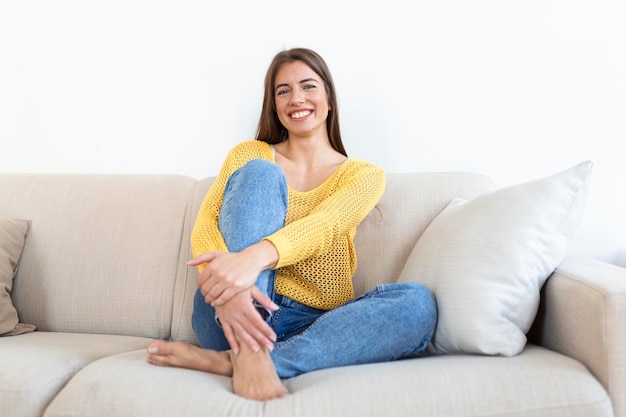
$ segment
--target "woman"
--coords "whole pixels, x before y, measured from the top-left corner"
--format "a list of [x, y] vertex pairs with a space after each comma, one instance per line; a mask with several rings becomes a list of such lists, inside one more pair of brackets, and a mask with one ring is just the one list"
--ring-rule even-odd
[[231, 150], [201, 207], [191, 236], [194, 259], [188, 264], [198, 267], [199, 273], [192, 322], [200, 347], [181, 342], [156, 341], [148, 347], [148, 359], [152, 364], [190, 368], [233, 377], [233, 392], [248, 399], [267, 400], [288, 394], [280, 379], [323, 368], [392, 360], [415, 354], [428, 346], [436, 321], [436, 306], [432, 294], [424, 287], [414, 282], [382, 285], [355, 299], [351, 281], [357, 264], [353, 240], [357, 227], [382, 196], [385, 185], [385, 175], [382, 169], [371, 163], [347, 157], [340, 136], [335, 88], [326, 64], [315, 51], [297, 48], [277, 53], [266, 74], [264, 101], [256, 138], [239, 144]]

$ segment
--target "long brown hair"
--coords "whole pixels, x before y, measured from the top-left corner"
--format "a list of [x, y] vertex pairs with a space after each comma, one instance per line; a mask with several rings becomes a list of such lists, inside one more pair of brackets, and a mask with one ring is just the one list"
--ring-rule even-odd
[[327, 130], [331, 146], [345, 156], [348, 156], [342, 143], [339, 124], [337, 99], [333, 80], [327, 65], [321, 56], [312, 50], [304, 48], [294, 48], [289, 50], [281, 51], [274, 57], [266, 73], [263, 104], [257, 130], [256, 139], [271, 144], [279, 143], [287, 139], [289, 133], [279, 120], [276, 109], [274, 93], [274, 84], [276, 75], [282, 64], [301, 61], [313, 70], [323, 81], [330, 105], [330, 109], [327, 120]]

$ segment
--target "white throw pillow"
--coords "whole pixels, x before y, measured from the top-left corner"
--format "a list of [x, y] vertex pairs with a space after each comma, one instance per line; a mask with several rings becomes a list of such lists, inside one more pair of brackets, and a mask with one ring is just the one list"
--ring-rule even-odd
[[19, 263], [25, 242], [26, 236], [32, 223], [28, 220], [10, 219], [0, 219], [0, 336], [18, 335], [36, 330], [35, 326], [19, 322], [18, 313], [13, 304], [11, 298], [11, 293], [13, 286], [13, 282]]
[[496, 190], [469, 201], [455, 199], [435, 218], [422, 235], [411, 253], [398, 281], [417, 281], [427, 286], [435, 295], [438, 306], [438, 324], [429, 349], [433, 353], [470, 353], [511, 356], [518, 354], [526, 345], [526, 335], [536, 315], [542, 285], [564, 258], [583, 214], [592, 164], [590, 160], [548, 177]]

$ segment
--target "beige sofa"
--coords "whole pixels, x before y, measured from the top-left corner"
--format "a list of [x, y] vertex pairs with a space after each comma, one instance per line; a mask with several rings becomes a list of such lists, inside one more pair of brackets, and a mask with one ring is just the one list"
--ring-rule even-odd
[[[0, 217], [32, 220], [11, 294], [21, 322], [35, 325], [38, 330], [19, 335], [0, 337], [0, 417], [121, 416], [205, 417], [216, 416], [432, 416], [453, 417], [548, 416], [579, 417], [607, 416], [626, 417], [626, 270], [592, 259], [565, 258], [542, 288], [542, 303], [523, 352], [510, 356], [454, 353], [432, 355], [393, 362], [331, 369], [306, 374], [284, 381], [292, 395], [265, 403], [242, 399], [232, 394], [229, 378], [188, 370], [159, 367], [146, 363], [145, 348], [154, 338], [195, 342], [190, 322], [196, 271], [185, 264], [190, 258], [189, 236], [196, 212], [212, 180], [170, 175], [15, 174], [0, 174]], [[389, 174], [385, 195], [359, 229], [356, 239], [359, 263], [354, 285], [360, 294], [380, 282], [393, 282], [399, 277], [421, 234], [455, 196], [470, 199], [493, 192], [493, 181], [482, 175], [465, 173]]]

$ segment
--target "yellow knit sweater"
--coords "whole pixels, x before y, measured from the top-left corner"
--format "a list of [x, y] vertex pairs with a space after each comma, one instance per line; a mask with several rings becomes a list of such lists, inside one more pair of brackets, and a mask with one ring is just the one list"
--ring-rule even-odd
[[[354, 297], [352, 279], [357, 263], [353, 240], [357, 227], [382, 196], [385, 186], [385, 173], [380, 167], [364, 161], [350, 158], [343, 163], [329, 179], [315, 189], [303, 193], [288, 188], [288, 208], [285, 227], [265, 238], [273, 243], [278, 253], [276, 292], [312, 307], [327, 310], [340, 306]], [[226, 183], [232, 173], [251, 159], [260, 158], [275, 162], [271, 147], [263, 141], [251, 140], [240, 143], [230, 151], [215, 181], [207, 193], [199, 211], [191, 237], [192, 250], [194, 257], [207, 252], [227, 249], [222, 236], [218, 229], [218, 219]]]

